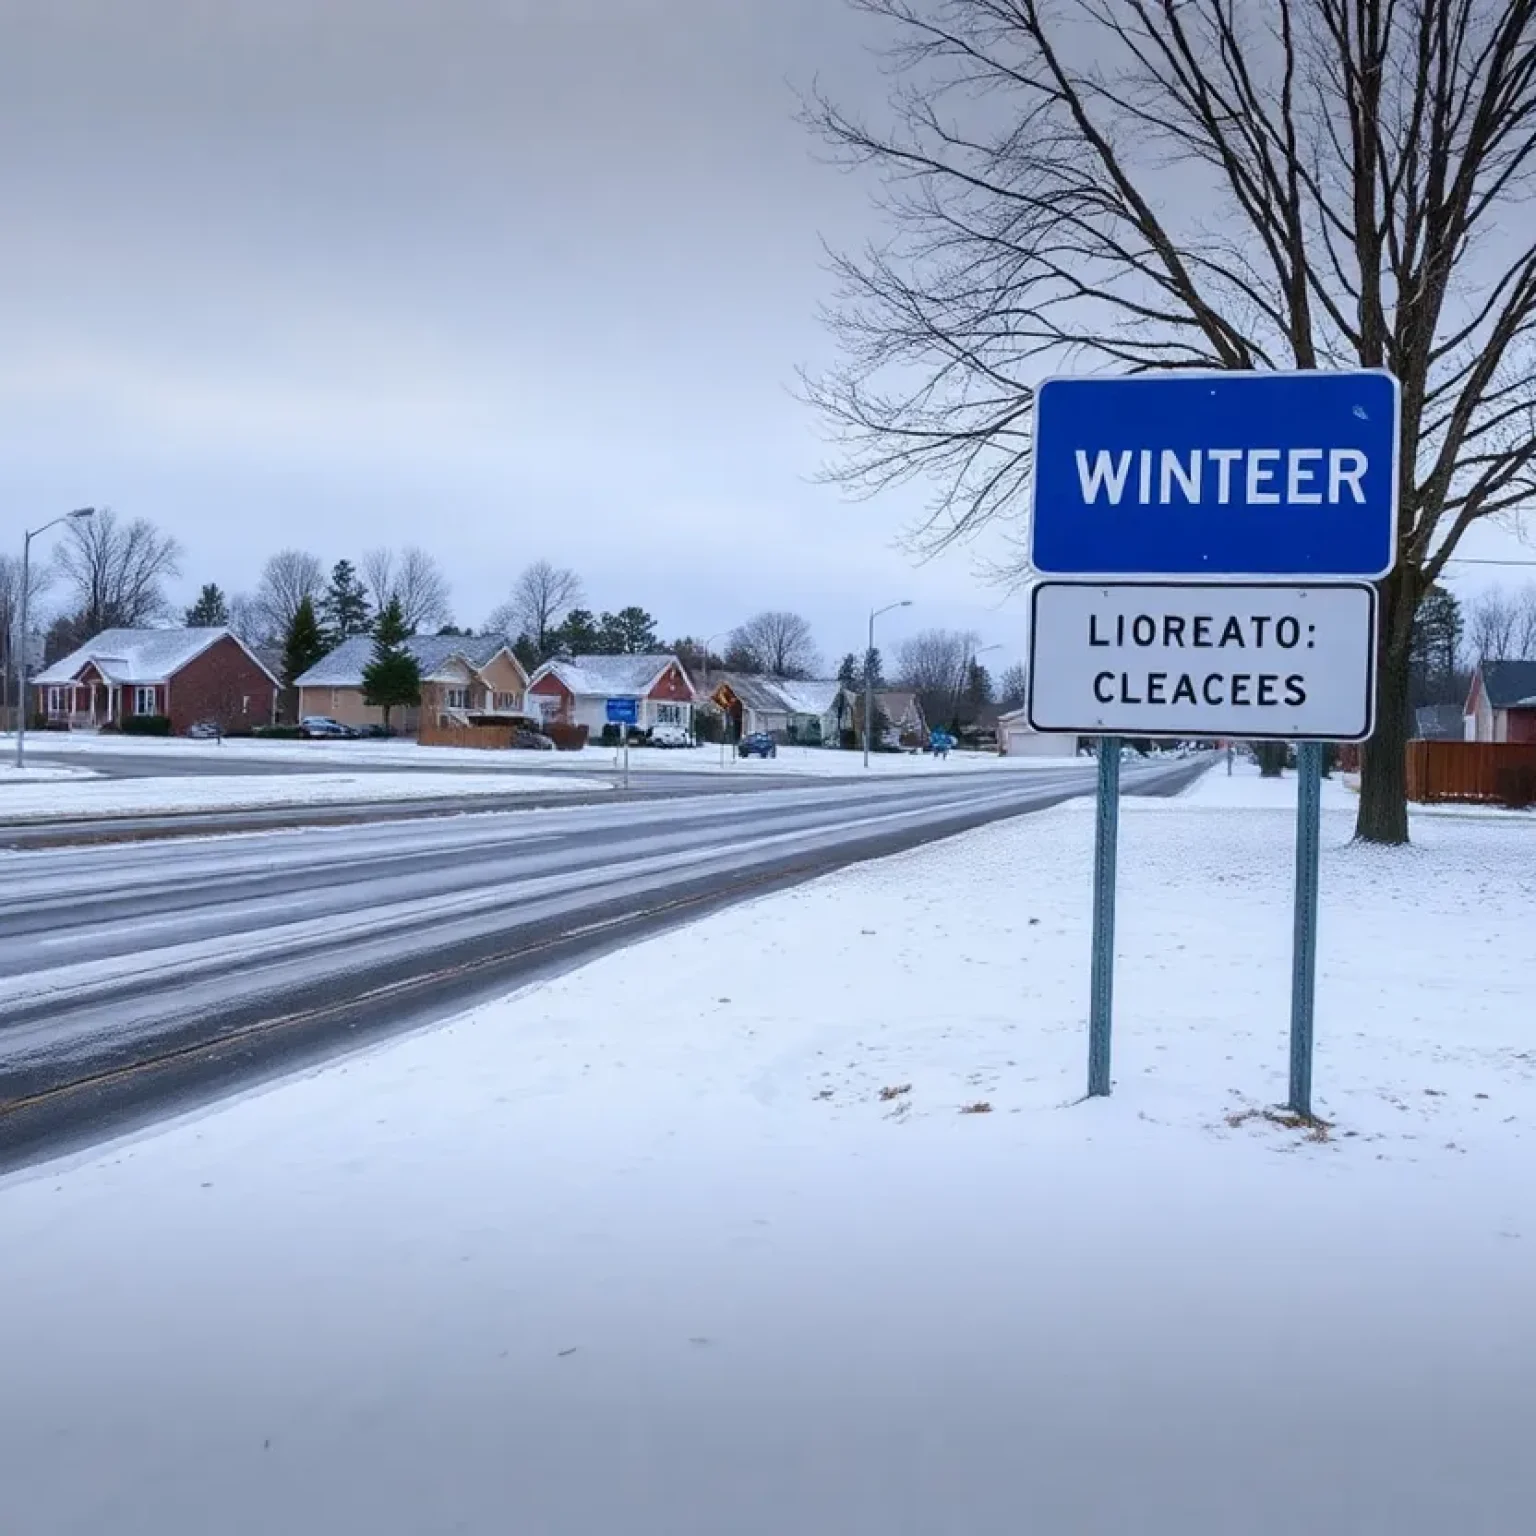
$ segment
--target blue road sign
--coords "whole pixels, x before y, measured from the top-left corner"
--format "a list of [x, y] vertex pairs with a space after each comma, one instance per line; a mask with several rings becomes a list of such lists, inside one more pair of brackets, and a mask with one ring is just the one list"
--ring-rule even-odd
[[1031, 533], [1031, 564], [1046, 575], [1379, 579], [1391, 570], [1396, 558], [1398, 427], [1398, 382], [1384, 371], [1168, 373], [1124, 378], [1062, 377], [1047, 380], [1037, 391]]
[[637, 725], [639, 716], [639, 701], [631, 696], [627, 698], [609, 698], [606, 702], [606, 719], [609, 724]]

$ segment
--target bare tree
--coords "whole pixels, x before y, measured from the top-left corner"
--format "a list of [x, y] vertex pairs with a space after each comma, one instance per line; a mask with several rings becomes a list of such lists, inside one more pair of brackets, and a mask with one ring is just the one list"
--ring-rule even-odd
[[1028, 676], [1027, 669], [1023, 663], [1014, 663], [1004, 670], [1000, 679], [998, 693], [998, 702], [1003, 709], [1008, 710], [1020, 708], [1026, 703], [1028, 688]]
[[[26, 652], [26, 640], [19, 635], [21, 613], [22, 561], [10, 554], [0, 554], [0, 714], [8, 720], [8, 712], [13, 700], [18, 657]], [[49, 585], [51, 574], [45, 562], [31, 562], [28, 568], [28, 617], [39, 615], [39, 601]]]
[[450, 622], [449, 583], [435, 557], [420, 547], [408, 546], [397, 552], [384, 548], [367, 551], [363, 557], [362, 569], [365, 582], [371, 591], [376, 610], [381, 612], [393, 601], [398, 601], [408, 635], [434, 631]]
[[810, 624], [800, 615], [786, 611], [762, 611], [731, 632], [728, 648], [739, 661], [747, 661], [752, 664], [744, 669], [786, 679], [807, 678], [815, 674], [821, 663]]
[[70, 599], [79, 633], [87, 637], [111, 627], [137, 627], [166, 616], [170, 610], [163, 582], [180, 574], [181, 545], [144, 518], [124, 523], [111, 509], [102, 509], [92, 518], [69, 521], [55, 551], [54, 564], [70, 590]]
[[567, 612], [582, 602], [583, 592], [581, 581], [574, 571], [556, 566], [546, 560], [539, 560], [527, 567], [517, 578], [508, 601], [495, 610], [487, 622], [487, 632], [515, 636], [526, 633], [542, 661], [555, 649], [555, 633]]
[[975, 633], [943, 629], [930, 629], [919, 632], [901, 643], [897, 653], [899, 685], [917, 695], [925, 717], [933, 727], [953, 720], [979, 638]]
[[268, 630], [262, 605], [255, 596], [248, 593], [235, 593], [228, 598], [229, 629], [249, 646], [272, 644], [273, 638]]
[[1377, 842], [1406, 842], [1406, 703], [1414, 612], [1468, 527], [1481, 518], [1518, 513], [1533, 492], [1536, 304], [1536, 225], [1526, 205], [1536, 170], [1536, 0], [1060, 0], [849, 0], [881, 25], [897, 80], [889, 122], [870, 124], [816, 94], [805, 112], [841, 158], [873, 169], [894, 235], [874, 250], [834, 258], [844, 292], [830, 319], [844, 354], [840, 367], [805, 384], [848, 449], [836, 475], [865, 490], [931, 474], [937, 496], [916, 537], [928, 549], [962, 539], [997, 521], [1018, 531], [1028, 477], [1034, 383], [1049, 371], [1385, 367], [1401, 381], [1400, 563], [1382, 587], [1378, 733], [1365, 754], [1356, 835]]
[[1520, 659], [1536, 659], [1536, 586], [1529, 586], [1512, 594], [1497, 586], [1482, 593], [1470, 604], [1466, 640], [1473, 661]]
[[271, 556], [264, 566], [254, 601], [263, 643], [280, 644], [288, 633], [301, 604], [306, 598], [317, 604], [327, 585], [322, 561], [312, 553], [288, 547]]

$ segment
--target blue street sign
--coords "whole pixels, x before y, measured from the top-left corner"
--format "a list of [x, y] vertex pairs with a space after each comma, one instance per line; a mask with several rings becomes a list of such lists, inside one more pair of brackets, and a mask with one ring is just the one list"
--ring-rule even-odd
[[1397, 553], [1398, 382], [1384, 371], [1315, 372], [1164, 373], [1133, 377], [1063, 377], [1048, 379], [1036, 393], [1030, 562], [1044, 575], [1379, 579], [1391, 570]]
[[639, 701], [631, 696], [627, 698], [609, 698], [606, 702], [606, 719], [609, 724], [637, 725], [639, 716]]

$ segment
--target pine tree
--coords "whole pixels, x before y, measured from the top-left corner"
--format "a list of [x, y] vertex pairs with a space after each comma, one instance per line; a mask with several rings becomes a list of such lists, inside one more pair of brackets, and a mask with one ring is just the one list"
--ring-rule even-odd
[[330, 582], [321, 600], [321, 616], [326, 634], [333, 646], [349, 638], [369, 633], [371, 626], [368, 593], [351, 562], [343, 559], [333, 567]]
[[844, 689], [854, 689], [862, 686], [862, 675], [859, 659], [855, 653], [847, 653], [840, 663], [836, 675], [838, 681]]
[[229, 625], [230, 618], [227, 600], [217, 584], [209, 583], [202, 587], [197, 602], [185, 611], [185, 625], [189, 628], [220, 628]]
[[872, 688], [879, 690], [885, 689], [886, 684], [883, 672], [883, 663], [879, 647], [871, 647], [866, 652], [864, 662], [864, 669], [869, 675]]
[[[566, 616], [563, 622], [551, 636], [556, 651], [561, 655], [570, 656], [597, 654], [602, 643], [597, 620], [592, 612], [583, 608], [573, 608]], [[540, 663], [547, 658], [539, 656]]]
[[421, 698], [421, 677], [417, 660], [405, 646], [408, 632], [399, 600], [393, 597], [379, 616], [374, 631], [374, 643], [371, 659], [363, 671], [363, 694], [365, 704], [382, 709], [385, 732], [389, 732], [391, 711], [395, 708], [419, 706]]
[[312, 599], [306, 596], [299, 603], [285, 639], [283, 663], [283, 680], [285, 687], [292, 687], [298, 678], [322, 659], [328, 649], [317, 619]]
[[604, 612], [599, 620], [597, 653], [615, 655], [642, 655], [654, 652], [659, 644], [655, 629], [655, 621], [647, 611], [635, 605], [630, 605], [615, 613]]

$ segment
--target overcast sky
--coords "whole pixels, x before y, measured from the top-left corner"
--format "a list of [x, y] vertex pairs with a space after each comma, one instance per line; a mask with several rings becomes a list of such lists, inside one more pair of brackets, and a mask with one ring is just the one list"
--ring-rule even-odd
[[[975, 628], [1009, 661], [1022, 647], [1022, 606], [980, 583], [966, 551], [916, 569], [895, 540], [921, 504], [917, 490], [854, 503], [813, 479], [825, 451], [814, 416], [791, 396], [795, 367], [829, 355], [814, 309], [829, 288], [817, 240], [858, 241], [872, 218], [858, 185], [816, 160], [790, 90], [819, 73], [847, 92], [876, 90], [864, 23], [833, 0], [17, 0], [0, 0], [0, 208], [0, 538], [19, 544], [20, 525], [85, 501], [152, 518], [183, 541], [185, 596], [205, 581], [247, 590], [271, 550], [297, 544], [331, 562], [380, 544], [423, 543], [443, 560], [460, 622], [480, 624], [530, 557], [575, 566], [595, 607], [648, 606], [665, 634], [721, 632], [761, 607], [796, 607], [808, 616], [829, 659], [858, 646], [869, 606], [911, 596], [917, 605], [884, 621], [886, 641], [937, 622]], [[1492, 532], [1468, 543], [1467, 553], [1509, 551]]]

